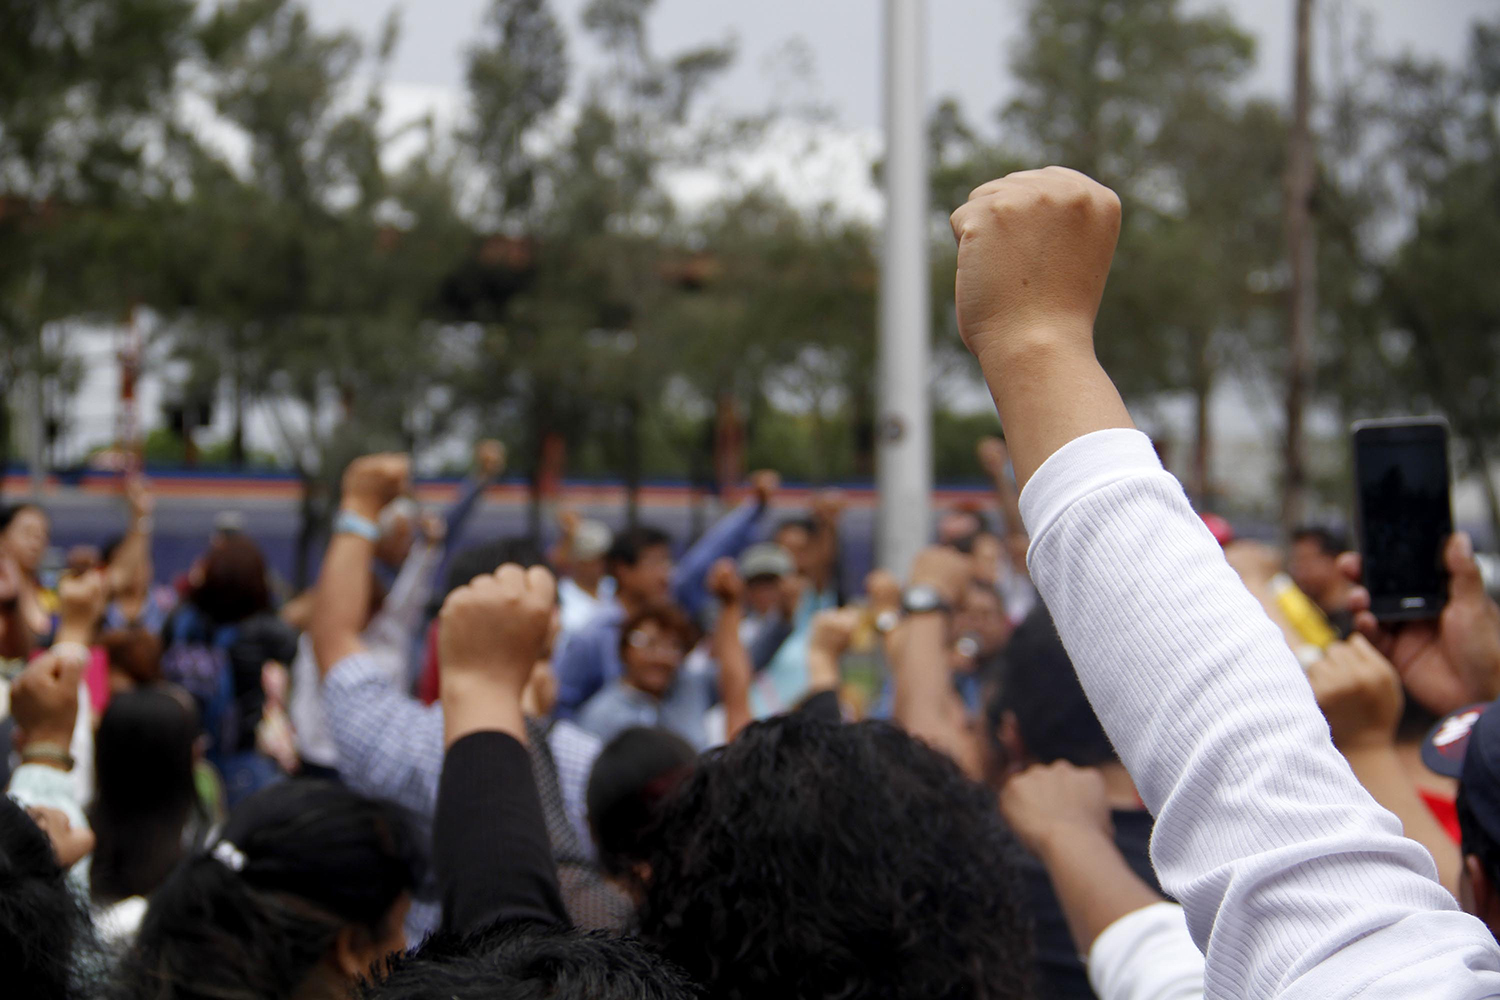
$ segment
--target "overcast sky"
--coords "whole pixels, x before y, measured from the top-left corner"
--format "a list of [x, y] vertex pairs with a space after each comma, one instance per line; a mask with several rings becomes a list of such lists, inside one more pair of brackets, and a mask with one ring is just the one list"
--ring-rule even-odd
[[[714, 103], [741, 111], [764, 106], [774, 90], [766, 64], [793, 39], [801, 39], [812, 56], [816, 97], [833, 108], [845, 126], [874, 129], [880, 122], [880, 0], [659, 0], [650, 25], [658, 52], [736, 36], [741, 54], [734, 69], [714, 88]], [[1006, 57], [1022, 26], [1026, 0], [927, 0], [930, 94], [958, 94], [971, 116], [988, 115], [1007, 93]], [[306, 0], [320, 24], [357, 29], [368, 36], [391, 5], [403, 8], [403, 37], [394, 68], [393, 82], [415, 88], [455, 91], [462, 86], [462, 49], [475, 32], [488, 0]], [[1370, 13], [1379, 47], [1387, 51], [1409, 48], [1425, 54], [1460, 58], [1473, 17], [1500, 9], [1496, 0], [1323, 0], [1323, 10], [1340, 5]], [[1287, 89], [1292, 0], [1225, 0], [1237, 20], [1259, 38], [1259, 63], [1250, 86], [1265, 93], [1284, 94]], [[591, 66], [596, 56], [577, 38], [579, 15], [587, 0], [552, 0], [573, 38], [570, 54], [576, 66]], [[1207, 0], [1187, 0], [1190, 7], [1209, 6]]]

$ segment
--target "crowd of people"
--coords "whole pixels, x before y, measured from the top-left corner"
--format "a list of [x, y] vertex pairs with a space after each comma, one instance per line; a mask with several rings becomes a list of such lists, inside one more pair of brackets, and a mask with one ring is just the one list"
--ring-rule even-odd
[[441, 517], [413, 501], [408, 456], [372, 454], [350, 464], [316, 587], [283, 595], [252, 538], [226, 520], [183, 580], [155, 583], [150, 490], [131, 481], [129, 532], [101, 551], [74, 551], [56, 582], [40, 572], [49, 543], [46, 511], [28, 503], [0, 517], [0, 652], [13, 753], [0, 810], [0, 954], [7, 997], [167, 1000], [795, 997], [1179, 1000], [1202, 997], [1500, 997], [1500, 711], [1500, 616], [1463, 534], [1447, 544], [1450, 593], [1440, 619], [1391, 625], [1372, 616], [1357, 557], [1327, 528], [1298, 531], [1285, 552], [1235, 538], [1224, 521], [1196, 513], [1094, 358], [1094, 321], [1119, 227], [1119, 200], [1083, 175], [1052, 167], [991, 182], [955, 213], [958, 323], [994, 394], [1006, 435], [977, 447], [994, 496], [941, 513], [932, 542], [903, 573], [844, 579], [839, 496], [819, 495], [805, 511], [782, 503], [777, 475], [757, 472], [721, 520], [685, 549], [652, 526], [612, 527], [563, 511], [553, 538], [466, 539], [466, 521], [505, 463], [502, 447], [484, 442], [460, 499]]

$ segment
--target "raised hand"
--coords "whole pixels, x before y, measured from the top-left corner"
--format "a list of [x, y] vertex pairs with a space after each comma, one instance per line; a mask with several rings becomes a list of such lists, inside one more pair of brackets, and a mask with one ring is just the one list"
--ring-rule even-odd
[[447, 534], [447, 524], [444, 519], [432, 513], [424, 513], [419, 520], [419, 525], [422, 538], [431, 546], [439, 546], [445, 542]]
[[137, 522], [151, 517], [154, 511], [155, 500], [144, 477], [137, 474], [128, 477], [125, 481], [124, 492], [131, 511], [132, 518]]
[[828, 526], [837, 526], [847, 505], [844, 495], [841, 490], [832, 489], [822, 491], [814, 498], [811, 508], [812, 518], [821, 525]]
[[1334, 744], [1344, 752], [1375, 747], [1393, 747], [1404, 704], [1401, 678], [1392, 664], [1362, 636], [1357, 635], [1349, 641], [1336, 643], [1327, 650], [1324, 658], [1309, 668], [1308, 678], [1318, 702], [1329, 724]]
[[[1438, 620], [1382, 625], [1370, 611], [1370, 593], [1359, 585], [1350, 594], [1350, 605], [1355, 614], [1355, 627], [1395, 666], [1408, 693], [1429, 710], [1442, 715], [1476, 702], [1500, 697], [1500, 609], [1486, 592], [1469, 537], [1461, 532], [1450, 539], [1443, 554], [1449, 574], [1448, 602]], [[1360, 555], [1349, 552], [1340, 558], [1340, 570], [1352, 581], [1359, 584], [1363, 575]]]
[[47, 653], [31, 662], [11, 686], [10, 697], [11, 713], [20, 731], [18, 742], [23, 748], [28, 744], [45, 743], [64, 748], [70, 745], [79, 707], [78, 698], [79, 682], [84, 664], [76, 660]]
[[709, 572], [706, 583], [708, 592], [723, 605], [737, 607], [742, 603], [745, 591], [745, 585], [734, 559], [726, 557], [715, 562]]
[[781, 488], [781, 476], [773, 470], [759, 470], [751, 475], [751, 487], [757, 502], [763, 506], [772, 503]]
[[1057, 166], [1016, 173], [977, 188], [949, 220], [958, 243], [956, 301], [959, 330], [966, 344], [974, 354], [1014, 357], [1042, 349], [1065, 349], [1092, 354], [1094, 324], [1120, 230], [1121, 208], [1114, 192], [1078, 172]]
[[1059, 834], [1081, 831], [1113, 837], [1113, 826], [1105, 783], [1099, 771], [1079, 768], [1062, 761], [1048, 765], [1034, 766], [1008, 780], [1000, 795], [1001, 811], [1010, 827], [1034, 855], [1043, 856]]
[[975, 577], [975, 567], [971, 557], [946, 546], [930, 546], [919, 553], [913, 564], [910, 580], [911, 586], [930, 586], [938, 591], [950, 608], [955, 607], [964, 595], [965, 589]]
[[507, 458], [506, 447], [497, 439], [487, 439], [478, 443], [475, 450], [474, 465], [481, 479], [487, 481], [495, 479], [504, 471]]
[[107, 601], [105, 574], [99, 570], [92, 570], [86, 573], [62, 578], [58, 584], [59, 618], [58, 641], [80, 642], [86, 645], [92, 641], [94, 630], [104, 613]]
[[394, 452], [363, 456], [353, 461], [344, 473], [342, 485], [342, 503], [345, 508], [371, 521], [377, 520], [381, 512], [390, 502], [408, 491], [410, 483], [410, 459], [405, 455]]
[[868, 574], [865, 581], [865, 590], [872, 613], [878, 617], [882, 614], [889, 612], [899, 613], [901, 609], [901, 585], [895, 575], [886, 570], [876, 570]]
[[861, 611], [857, 608], [849, 607], [822, 611], [813, 618], [809, 641], [809, 651], [816, 651], [837, 660], [848, 650], [853, 634], [861, 621]]

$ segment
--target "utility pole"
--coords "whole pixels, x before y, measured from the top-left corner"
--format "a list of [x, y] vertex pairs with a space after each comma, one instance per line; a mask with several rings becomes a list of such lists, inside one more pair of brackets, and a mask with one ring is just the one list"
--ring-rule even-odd
[[1306, 473], [1304, 447], [1304, 410], [1312, 379], [1311, 340], [1315, 333], [1317, 313], [1316, 243], [1312, 207], [1316, 177], [1316, 159], [1310, 120], [1312, 98], [1311, 51], [1313, 0], [1296, 0], [1293, 103], [1286, 178], [1285, 224], [1290, 275], [1288, 303], [1288, 356], [1282, 528], [1289, 533], [1305, 516]]
[[930, 296], [928, 262], [928, 179], [926, 157], [924, 64], [924, 0], [885, 0], [885, 172], [886, 212], [880, 288], [877, 474], [879, 493], [877, 552], [879, 565], [903, 577], [930, 535], [932, 479], [930, 386]]

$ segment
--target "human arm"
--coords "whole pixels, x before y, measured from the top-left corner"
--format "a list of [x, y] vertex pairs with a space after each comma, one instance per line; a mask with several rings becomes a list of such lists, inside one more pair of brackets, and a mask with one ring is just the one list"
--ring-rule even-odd
[[440, 663], [446, 704], [445, 739], [447, 749], [434, 826], [434, 859], [446, 930], [469, 934], [500, 922], [529, 922], [565, 927], [570, 923], [562, 901], [555, 864], [526, 745], [527, 735], [521, 707], [522, 693], [539, 659], [544, 656], [555, 609], [555, 582], [548, 570], [507, 565], [492, 575], [482, 577], [450, 594], [440, 615]]
[[1333, 645], [1307, 674], [1318, 703], [1330, 726], [1333, 742], [1348, 762], [1357, 779], [1370, 795], [1399, 819], [1406, 835], [1427, 849], [1437, 865], [1441, 883], [1456, 897], [1462, 861], [1459, 848], [1423, 801], [1397, 754], [1395, 738], [1404, 703], [1401, 681], [1393, 666], [1361, 635]]
[[[319, 577], [311, 635], [315, 654], [321, 671], [326, 675], [335, 665], [365, 648], [360, 636], [365, 627], [371, 600], [371, 569], [374, 556], [374, 539], [343, 531], [331, 538]], [[409, 459], [404, 455], [384, 454], [359, 457], [344, 473], [341, 509], [374, 526], [386, 505], [406, 491], [410, 476]]]
[[[1002, 539], [1006, 542], [1005, 551], [1008, 558], [1015, 552], [1024, 551], [1026, 532], [1020, 511], [1020, 493], [1010, 468], [1010, 456], [1004, 440], [997, 437], [987, 437], [980, 442], [977, 448], [978, 460], [993, 484], [1002, 527]], [[1024, 573], [1026, 569], [1023, 563], [1013, 568]]]
[[1196, 942], [1207, 949], [1206, 991], [1212, 996], [1321, 997], [1481, 997], [1500, 992], [1500, 950], [1483, 925], [1456, 912], [1425, 852], [1401, 836], [1392, 817], [1373, 803], [1335, 752], [1296, 660], [1239, 580], [1144, 436], [1130, 430], [1129, 414], [1093, 354], [1092, 328], [1119, 225], [1118, 200], [1072, 171], [1052, 169], [987, 184], [953, 219], [960, 241], [957, 297], [960, 327], [996, 398], [1023, 490], [1022, 510], [1032, 541], [1031, 570], [1089, 698], [1157, 821], [1152, 855], [1166, 891], [1182, 901]]
[[719, 601], [720, 611], [711, 640], [712, 653], [718, 665], [719, 695], [725, 709], [725, 742], [732, 742], [752, 720], [750, 701], [750, 687], [753, 671], [750, 657], [740, 637], [740, 627], [743, 620], [744, 583], [733, 560], [725, 557], [714, 565], [708, 578], [708, 590]]
[[812, 519], [817, 528], [810, 541], [812, 559], [815, 566], [809, 581], [817, 595], [838, 589], [839, 577], [839, 530], [845, 503], [843, 496], [838, 490], [828, 490], [816, 497], [812, 506]]
[[377, 612], [364, 631], [370, 644], [378, 643], [405, 650], [423, 623], [438, 566], [442, 559], [444, 548], [440, 540], [434, 542], [423, 536], [415, 542]]
[[706, 579], [711, 568], [719, 559], [737, 556], [754, 541], [756, 529], [780, 485], [779, 477], [769, 472], [758, 472], [751, 478], [754, 496], [711, 527], [679, 560], [672, 577], [673, 599], [695, 620], [701, 616], [707, 601]]
[[433, 575], [437, 579], [444, 579], [455, 548], [467, 523], [487, 489], [504, 472], [507, 456], [505, 446], [497, 440], [487, 439], [479, 443], [475, 449], [473, 472], [464, 482], [457, 498], [444, 516], [442, 544], [435, 546], [441, 550], [441, 557]]
[[[983, 759], [969, 729], [964, 708], [953, 687], [951, 667], [950, 616], [939, 611], [909, 616], [887, 639], [887, 652], [894, 679], [893, 721], [910, 734], [951, 757], [971, 778], [983, 779]], [[950, 609], [956, 606], [973, 572], [969, 558], [950, 548], [933, 546], [919, 554], [912, 570], [910, 586], [934, 588]]]
[[1159, 902], [1123, 916], [1101, 932], [1087, 956], [1089, 980], [1099, 1000], [1201, 1000], [1205, 996], [1204, 957], [1192, 940], [1181, 906], [1167, 902]]
[[129, 506], [130, 521], [125, 535], [116, 548], [107, 567], [109, 596], [115, 597], [129, 590], [135, 580], [150, 578], [150, 551], [153, 522], [154, 499], [140, 476], [134, 474], [126, 479], [124, 492]]

